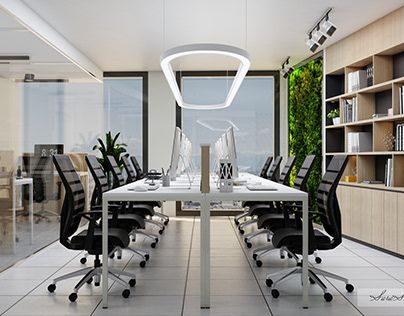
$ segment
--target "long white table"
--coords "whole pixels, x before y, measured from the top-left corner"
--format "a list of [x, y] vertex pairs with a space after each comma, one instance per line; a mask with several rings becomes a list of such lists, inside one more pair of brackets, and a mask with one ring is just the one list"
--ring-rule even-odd
[[199, 201], [201, 204], [201, 226], [201, 230], [200, 285], [201, 289], [200, 294], [200, 304], [201, 308], [210, 308], [210, 201], [302, 201], [303, 215], [303, 296], [303, 308], [308, 308], [308, 198], [307, 193], [249, 174], [241, 174], [240, 177], [246, 179], [248, 183], [259, 182], [270, 185], [276, 188], [276, 191], [250, 191], [244, 186], [235, 186], [233, 192], [225, 193], [220, 192], [217, 188], [213, 178], [211, 177], [210, 192], [205, 194], [201, 193], [198, 180], [194, 182], [189, 190], [186, 178], [181, 178], [176, 181], [172, 181], [170, 187], [161, 187], [154, 191], [140, 192], [128, 190], [138, 185], [142, 184], [142, 180], [104, 193], [103, 198], [103, 208], [102, 221], [103, 236], [102, 281], [103, 298], [102, 303], [103, 309], [108, 307], [108, 221], [108, 203], [112, 201]]

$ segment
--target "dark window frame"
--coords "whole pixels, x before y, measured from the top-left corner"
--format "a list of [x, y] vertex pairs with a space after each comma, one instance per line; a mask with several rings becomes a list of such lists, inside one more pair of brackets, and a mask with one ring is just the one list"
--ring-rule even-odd
[[148, 171], [148, 155], [149, 157], [148, 142], [149, 137], [148, 132], [148, 72], [128, 71], [119, 71], [117, 72], [104, 72], [103, 75], [104, 78], [142, 78], [142, 96], [143, 94], [142, 101], [142, 153], [143, 159], [142, 166], [143, 170]]

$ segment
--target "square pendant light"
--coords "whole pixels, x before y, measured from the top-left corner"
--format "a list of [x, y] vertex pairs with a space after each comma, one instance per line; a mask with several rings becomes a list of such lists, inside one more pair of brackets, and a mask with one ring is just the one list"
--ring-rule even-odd
[[[183, 108], [200, 110], [219, 109], [230, 106], [240, 86], [248, 71], [250, 64], [249, 54], [244, 50], [233, 46], [218, 44], [191, 44], [172, 48], [163, 53], [160, 59], [161, 67], [178, 105]], [[204, 105], [188, 103], [184, 101], [177, 83], [175, 73], [171, 66], [171, 62], [176, 59], [184, 56], [195, 55], [199, 54], [222, 55], [232, 57], [240, 61], [240, 65], [224, 102], [215, 104], [208, 104]]]

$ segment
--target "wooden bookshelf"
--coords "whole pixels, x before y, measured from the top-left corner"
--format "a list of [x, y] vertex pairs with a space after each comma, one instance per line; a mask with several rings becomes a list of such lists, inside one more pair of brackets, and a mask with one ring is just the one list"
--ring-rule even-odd
[[[342, 216], [342, 226], [344, 234], [404, 255], [404, 230], [400, 229], [404, 226], [404, 208], [400, 206], [404, 203], [404, 151], [391, 150], [385, 141], [386, 135], [392, 134], [396, 138], [396, 125], [404, 122], [404, 113], [400, 113], [399, 88], [404, 85], [404, 16], [404, 6], [327, 48], [325, 52], [325, 61], [323, 139], [324, 168], [334, 155], [348, 155], [349, 159], [338, 189], [338, 195]], [[352, 132], [371, 132], [372, 148], [364, 152], [348, 152], [348, 135]], [[373, 80], [366, 82], [368, 86], [348, 93], [348, 74], [360, 70], [365, 70], [373, 67]], [[351, 98], [356, 98], [356, 106], [355, 110], [357, 118], [355, 121], [344, 121], [344, 104], [353, 102]], [[392, 186], [385, 186], [385, 166], [388, 159], [392, 159]], [[331, 119], [327, 118], [327, 113], [333, 109], [340, 109], [340, 124], [334, 126]], [[345, 182], [345, 176], [356, 176], [356, 182]], [[368, 184], [363, 181], [383, 181], [383, 184]]]

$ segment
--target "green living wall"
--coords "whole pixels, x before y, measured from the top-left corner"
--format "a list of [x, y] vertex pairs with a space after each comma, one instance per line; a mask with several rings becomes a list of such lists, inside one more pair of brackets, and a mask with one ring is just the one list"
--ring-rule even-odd
[[322, 77], [323, 73], [322, 68], [322, 58], [318, 58], [307, 63], [294, 71], [289, 78], [289, 105], [288, 109], [289, 127], [289, 155], [296, 156], [296, 163], [291, 175], [291, 182], [293, 183], [296, 175], [302, 164], [306, 156], [312, 154], [316, 155], [316, 160], [307, 185], [310, 196], [310, 210], [317, 210], [316, 199], [316, 192], [322, 177]]

